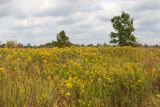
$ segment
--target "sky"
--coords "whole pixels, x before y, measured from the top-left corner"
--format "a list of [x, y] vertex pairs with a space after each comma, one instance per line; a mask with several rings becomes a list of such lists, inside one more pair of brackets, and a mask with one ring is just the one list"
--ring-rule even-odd
[[134, 24], [135, 30], [133, 33], [136, 37], [138, 42], [143, 44], [147, 44], [151, 45], [160, 44], [160, 0], [0, 0], [0, 40], [3, 44], [8, 40], [14, 40], [25, 45], [29, 43], [33, 45], [38, 45], [48, 43], [56, 40], [56, 36], [60, 31], [64, 30], [72, 43], [81, 44], [102, 44], [104, 43], [109, 44], [110, 38], [109, 36], [111, 32], [115, 32], [113, 28], [110, 20], [115, 16], [120, 15], [122, 11], [129, 13], [134, 20]]

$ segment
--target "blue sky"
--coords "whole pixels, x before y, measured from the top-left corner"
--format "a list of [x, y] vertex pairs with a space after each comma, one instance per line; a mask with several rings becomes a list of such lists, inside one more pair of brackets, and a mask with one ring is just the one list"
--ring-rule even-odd
[[160, 44], [160, 4], [159, 0], [0, 0], [0, 40], [3, 44], [8, 40], [16, 40], [17, 42], [25, 44], [30, 43], [33, 45], [38, 45], [46, 43], [56, 39], [56, 35], [62, 30], [64, 30], [72, 43], [83, 44], [92, 44], [105, 43], [109, 44], [110, 39], [109, 34], [114, 30], [110, 21], [113, 16], [120, 15], [121, 12], [124, 11], [128, 12], [134, 20], [134, 24], [135, 30], [134, 34], [137, 38], [137, 41], [143, 44], [147, 43], [148, 44], [152, 45], [156, 44]]

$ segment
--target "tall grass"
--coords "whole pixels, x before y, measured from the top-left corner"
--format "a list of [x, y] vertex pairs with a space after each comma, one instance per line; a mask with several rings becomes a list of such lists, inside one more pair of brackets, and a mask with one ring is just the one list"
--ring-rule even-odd
[[150, 95], [159, 94], [160, 90], [160, 49], [148, 48], [115, 47], [103, 47], [99, 48], [89, 47], [72, 47], [68, 48], [53, 48], [31, 49], [0, 49], [0, 107], [24, 106], [29, 107], [33, 106], [37, 107], [42, 106], [46, 107], [59, 106], [61, 107], [66, 106], [96, 107], [105, 106], [124, 106], [133, 107], [142, 105], [143, 101]]

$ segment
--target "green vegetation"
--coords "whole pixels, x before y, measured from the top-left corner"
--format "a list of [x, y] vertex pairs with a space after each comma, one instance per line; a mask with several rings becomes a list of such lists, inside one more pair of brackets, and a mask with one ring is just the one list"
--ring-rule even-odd
[[134, 35], [131, 33], [135, 30], [133, 26], [133, 19], [130, 19], [130, 15], [128, 13], [122, 12], [121, 16], [115, 16], [111, 19], [112, 25], [113, 23], [113, 27], [117, 32], [118, 33], [111, 32], [110, 36], [112, 40], [109, 42], [112, 43], [117, 44], [118, 42], [118, 45], [123, 46], [135, 46], [136, 44], [136, 39]]
[[57, 35], [57, 41], [53, 41], [53, 45], [59, 47], [63, 47], [67, 46], [68, 47], [72, 45], [70, 41], [69, 42], [69, 37], [67, 37], [65, 32], [63, 31], [62, 31], [58, 34]]

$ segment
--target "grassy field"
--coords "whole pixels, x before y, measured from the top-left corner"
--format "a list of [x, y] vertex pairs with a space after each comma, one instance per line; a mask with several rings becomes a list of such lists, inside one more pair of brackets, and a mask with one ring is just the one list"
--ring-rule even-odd
[[59, 48], [52, 48], [30, 49], [0, 49], [0, 107], [80, 107], [122, 107], [135, 107], [139, 106], [146, 107], [152, 106], [156, 107], [160, 106], [160, 48], [143, 48], [121, 47], [114, 47], [81, 47]]

